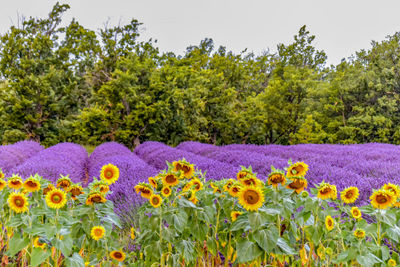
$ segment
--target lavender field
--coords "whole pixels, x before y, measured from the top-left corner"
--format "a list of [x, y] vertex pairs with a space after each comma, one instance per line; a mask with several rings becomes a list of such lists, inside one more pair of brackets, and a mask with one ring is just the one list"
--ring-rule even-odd
[[69, 175], [73, 182], [80, 182], [84, 185], [91, 181], [94, 177], [98, 177], [102, 166], [108, 163], [116, 165], [120, 170], [120, 178], [117, 184], [113, 185], [111, 198], [121, 205], [130, 205], [139, 201], [133, 191], [133, 187], [139, 182], [147, 181], [147, 177], [155, 175], [159, 170], [166, 168], [166, 161], [170, 162], [184, 158], [195, 165], [199, 169], [206, 172], [207, 179], [219, 180], [225, 178], [234, 178], [241, 166], [251, 166], [260, 179], [265, 180], [271, 169], [271, 164], [276, 168], [284, 168], [290, 158], [293, 162], [302, 161], [309, 165], [309, 171], [306, 177], [311, 185], [324, 181], [337, 185], [339, 191], [348, 186], [357, 186], [360, 190], [359, 204], [364, 204], [370, 195], [373, 188], [378, 188], [389, 182], [399, 184], [400, 178], [400, 153], [399, 146], [387, 144], [372, 143], [368, 144], [344, 145], [308, 144], [288, 146], [274, 145], [267, 145], [263, 146], [234, 144], [235, 145], [217, 146], [193, 142], [184, 142], [174, 148], [158, 142], [146, 142], [138, 146], [133, 152], [123, 145], [113, 142], [105, 143], [97, 147], [89, 156], [84, 147], [71, 143], [61, 143], [46, 149], [36, 142], [30, 141], [25, 141], [10, 145], [0, 146], [0, 167], [6, 175], [18, 174], [24, 178], [37, 173], [47, 179], [55, 181], [62, 175]]

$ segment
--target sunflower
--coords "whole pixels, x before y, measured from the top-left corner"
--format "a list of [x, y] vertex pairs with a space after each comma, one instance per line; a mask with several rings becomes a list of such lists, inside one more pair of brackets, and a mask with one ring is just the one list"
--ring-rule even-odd
[[185, 178], [189, 178], [192, 177], [195, 171], [194, 166], [193, 164], [190, 164], [183, 159], [184, 160], [179, 161], [176, 161], [172, 163], [174, 167], [173, 171], [175, 172], [182, 171]]
[[399, 186], [391, 183], [387, 183], [389, 184], [385, 184], [382, 188], [384, 190], [390, 191], [393, 192], [396, 198], [400, 198], [400, 190]]
[[17, 176], [13, 176], [12, 178], [8, 180], [8, 184], [9, 188], [17, 190], [21, 188], [23, 186], [23, 182], [21, 178], [22, 177]]
[[55, 187], [53, 184], [49, 183], [46, 188], [43, 189], [43, 195], [45, 195], [50, 191], [56, 188]]
[[135, 237], [135, 230], [132, 226], [130, 230], [130, 235], [131, 239], [135, 239], [136, 235]]
[[91, 237], [95, 240], [97, 241], [105, 236], [105, 232], [106, 232], [104, 227], [102, 226], [94, 226], [93, 228], [92, 226], [91, 233]]
[[156, 180], [152, 177], [149, 177], [148, 179], [149, 183], [153, 188], [157, 189], [158, 185]]
[[374, 191], [372, 195], [370, 197], [371, 203], [374, 208], [381, 209], [385, 209], [391, 206], [396, 202], [396, 198], [393, 192], [381, 189], [380, 190]]
[[257, 187], [251, 186], [247, 187], [244, 187], [239, 193], [239, 204], [243, 206], [246, 210], [255, 211], [259, 209], [263, 204], [264, 200], [264, 195], [261, 189]]
[[7, 183], [6, 181], [0, 178], [0, 191], [1, 191], [6, 187]]
[[333, 218], [329, 215], [328, 215], [325, 220], [325, 225], [327, 230], [330, 231], [334, 228], [335, 222]]
[[273, 187], [277, 188], [280, 183], [283, 187], [284, 186], [286, 182], [286, 178], [284, 173], [282, 172], [272, 172], [268, 177], [268, 185], [272, 185]]
[[362, 214], [358, 207], [352, 207], [351, 210], [351, 214], [353, 218], [357, 219], [361, 218]]
[[150, 197], [153, 193], [153, 191], [150, 185], [143, 183], [139, 183], [134, 187], [137, 194], [141, 193], [141, 196], [145, 198], [149, 199]]
[[332, 185], [331, 185], [328, 183], [322, 183], [319, 187], [317, 197], [323, 200], [331, 198], [333, 200], [335, 200], [337, 197], [337, 193], [336, 186]]
[[23, 184], [24, 189], [28, 191], [28, 192], [32, 192], [39, 191], [41, 187], [40, 181], [36, 179], [31, 177], [26, 180], [25, 181]]
[[191, 180], [192, 186], [194, 186], [194, 191], [198, 192], [199, 191], [203, 189], [203, 183], [197, 178], [193, 178], [195, 179]]
[[197, 204], [198, 200], [196, 196], [196, 191], [192, 190], [191, 189], [191, 194], [189, 198], [187, 199], [190, 201], [194, 204]]
[[0, 170], [0, 179], [4, 179], [5, 175], [2, 170], [1, 168]]
[[216, 192], [221, 193], [222, 193], [222, 192], [217, 185], [216, 185], [212, 182], [211, 181], [210, 186], [213, 190], [214, 195]]
[[93, 190], [97, 190], [101, 192], [99, 193], [105, 194], [110, 190], [109, 187], [109, 186], [105, 181], [101, 180], [102, 181], [99, 181], [93, 184], [92, 187]]
[[253, 174], [253, 173], [246, 169], [243, 169], [237, 173], [237, 180], [240, 180], [246, 177], [247, 176], [252, 176]]
[[104, 165], [101, 170], [100, 175], [101, 180], [105, 181], [108, 185], [115, 183], [118, 179], [120, 174], [119, 171], [118, 167], [112, 164], [106, 164], [108, 165]]
[[83, 188], [79, 185], [71, 185], [69, 188], [68, 192], [71, 193], [71, 198], [74, 200], [76, 200], [79, 195], [83, 194]]
[[349, 187], [345, 189], [341, 192], [341, 198], [344, 203], [349, 204], [354, 203], [357, 199], [359, 195], [359, 189], [356, 187]]
[[192, 186], [193, 186], [193, 183], [190, 181], [188, 182], [182, 187], [182, 191], [185, 192], [186, 192], [190, 191]]
[[228, 192], [233, 183], [234, 180], [232, 179], [231, 179], [227, 180], [227, 181], [223, 187], [223, 190]]
[[239, 211], [233, 211], [232, 210], [231, 215], [232, 222], [236, 221], [236, 219], [243, 213]]
[[390, 267], [394, 267], [398, 264], [397, 263], [394, 259], [389, 259], [388, 262], [388, 266]]
[[238, 196], [240, 191], [242, 188], [242, 186], [238, 183], [234, 184], [230, 187], [230, 188], [228, 192], [232, 197], [236, 197]]
[[60, 189], [55, 188], [47, 193], [46, 198], [46, 202], [49, 207], [55, 209], [59, 209], [65, 206], [67, 202], [67, 197], [65, 192]]
[[254, 176], [247, 176], [243, 178], [239, 181], [245, 186], [253, 186], [257, 187], [261, 185], [261, 181]]
[[286, 175], [287, 177], [300, 176], [304, 177], [306, 174], [308, 170], [308, 165], [303, 162], [297, 162], [293, 164], [287, 169], [287, 173]]
[[57, 180], [56, 185], [57, 188], [62, 188], [66, 191], [68, 191], [69, 187], [73, 184], [72, 183], [70, 178], [66, 176], [63, 176]]
[[163, 184], [168, 186], [172, 187], [178, 184], [179, 183], [179, 179], [178, 178], [175, 174], [171, 173], [169, 173], [165, 175], [162, 178]]
[[172, 192], [171, 188], [167, 186], [164, 186], [161, 191], [161, 194], [166, 198], [170, 196]]
[[292, 181], [287, 185], [287, 189], [288, 188], [296, 191], [296, 193], [300, 193], [302, 191], [306, 188], [307, 188], [308, 184], [306, 179], [302, 177], [298, 176], [294, 176], [289, 178]]
[[365, 231], [362, 229], [357, 229], [353, 232], [355, 233], [353, 233], [356, 238], [361, 239], [365, 238]]
[[117, 251], [115, 250], [111, 252], [110, 255], [111, 258], [120, 262], [124, 261], [126, 256], [124, 252], [122, 251], [117, 250], [119, 251]]
[[25, 194], [18, 192], [13, 192], [9, 195], [8, 199], [8, 203], [10, 207], [14, 212], [19, 213], [26, 212], [30, 209], [28, 207], [29, 205], [28, 200]]
[[86, 205], [91, 205], [95, 203], [105, 203], [106, 201], [106, 200], [103, 195], [98, 191], [92, 191], [94, 192], [90, 192], [86, 200]]
[[40, 238], [38, 237], [37, 236], [34, 240], [34, 247], [44, 249], [46, 247], [46, 243], [42, 243], [40, 242]]
[[153, 194], [149, 199], [150, 204], [155, 208], [159, 208], [157, 207], [161, 206], [162, 202], [162, 198], [158, 195], [157, 194]]

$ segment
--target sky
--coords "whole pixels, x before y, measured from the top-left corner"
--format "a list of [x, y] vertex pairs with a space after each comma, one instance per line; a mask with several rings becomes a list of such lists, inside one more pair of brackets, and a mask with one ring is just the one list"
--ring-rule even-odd
[[[97, 30], [104, 27], [106, 21], [110, 25], [127, 24], [133, 17], [143, 24], [140, 29], [141, 36], [139, 40], [157, 39], [156, 46], [163, 52], [171, 51], [182, 56], [189, 45], [197, 45], [205, 38], [212, 38], [216, 47], [221, 45], [238, 54], [245, 49], [258, 55], [267, 50], [275, 53], [277, 44], [281, 43], [288, 44], [293, 41], [293, 36], [297, 33], [301, 26], [306, 25], [311, 34], [316, 36], [314, 44], [317, 49], [326, 51], [328, 58], [328, 64], [339, 64], [342, 58], [348, 58], [357, 51], [371, 48], [371, 40], [380, 41], [400, 30], [400, 0], [394, 0], [273, 0], [134, 0], [63, 0], [59, 2], [68, 4], [72, 7], [63, 16], [64, 25], [74, 18], [86, 28]], [[48, 0], [3, 0], [0, 9], [0, 34], [5, 33], [11, 25], [16, 25], [19, 15], [38, 17], [46, 17], [52, 7], [58, 1]]]

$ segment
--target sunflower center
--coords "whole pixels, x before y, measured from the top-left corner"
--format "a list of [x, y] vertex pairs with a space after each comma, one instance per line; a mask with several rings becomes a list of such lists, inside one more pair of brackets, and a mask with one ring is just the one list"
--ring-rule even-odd
[[381, 204], [383, 204], [387, 202], [389, 200], [385, 197], [387, 196], [380, 195], [376, 197], [376, 201]]
[[107, 179], [111, 179], [113, 177], [113, 173], [112, 170], [108, 170], [110, 169], [106, 170], [105, 175], [105, 176]]
[[168, 188], [167, 188], [165, 189], [164, 190], [164, 194], [169, 194], [169, 192], [170, 192]]
[[36, 183], [32, 181], [28, 181], [26, 184], [31, 188], [36, 188], [37, 186], [37, 184]]
[[293, 182], [289, 184], [289, 187], [293, 189], [298, 189], [303, 187], [303, 182], [300, 180], [294, 180]]
[[122, 258], [122, 254], [119, 252], [115, 252], [114, 254], [115, 258], [119, 258], [118, 259]]
[[60, 203], [62, 199], [62, 197], [60, 195], [56, 194], [55, 194], [51, 197], [53, 198], [51, 198], [53, 203]]
[[236, 193], [239, 191], [237, 187], [233, 187], [232, 190], [235, 194]]
[[20, 181], [16, 180], [18, 181], [11, 181], [11, 184], [16, 186], [20, 184]]
[[190, 168], [188, 166], [184, 165], [181, 167], [184, 173], [188, 173], [190, 170]]
[[195, 183], [195, 188], [196, 190], [200, 190], [200, 184], [199, 183]]
[[354, 216], [358, 216], [359, 214], [358, 210], [354, 210], [353, 213]]
[[320, 192], [322, 193], [320, 194], [329, 194], [331, 191], [332, 190], [328, 187], [323, 188]]
[[243, 172], [239, 173], [238, 177], [239, 175], [239, 179], [245, 178], [244, 177], [248, 174], [246, 172]]
[[102, 199], [101, 196], [94, 196], [93, 198], [92, 196], [92, 201], [96, 203], [100, 203]]
[[102, 236], [102, 230], [100, 229], [96, 229], [94, 232], [96, 236]]
[[159, 199], [156, 197], [155, 196], [152, 200], [152, 203], [155, 205], [159, 204]]
[[174, 175], [167, 175], [165, 179], [167, 183], [171, 183], [171, 184], [177, 181], [176, 180], [176, 179]]
[[271, 182], [275, 184], [281, 183], [283, 180], [281, 176], [279, 175], [275, 175], [271, 177]]
[[353, 192], [349, 191], [345, 194], [346, 199], [347, 198], [352, 198], [353, 196]]
[[328, 220], [328, 226], [332, 226], [333, 224], [332, 220]]
[[256, 204], [260, 199], [260, 197], [257, 191], [249, 189], [245, 191], [244, 195], [244, 199], [245, 199], [247, 203], [252, 204]]
[[14, 202], [17, 207], [19, 207], [19, 208], [24, 206], [24, 201], [20, 198], [16, 198]]

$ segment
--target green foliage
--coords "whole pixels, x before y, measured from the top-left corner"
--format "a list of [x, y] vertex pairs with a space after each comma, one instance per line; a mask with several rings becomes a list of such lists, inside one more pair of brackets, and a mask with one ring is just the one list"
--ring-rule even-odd
[[325, 67], [327, 57], [324, 51], [317, 50], [313, 44], [315, 37], [303, 25], [291, 44], [278, 44], [276, 54], [268, 52], [258, 56], [244, 51], [236, 55], [223, 47], [215, 48], [213, 40], [206, 38], [197, 45], [190, 46], [182, 57], [169, 53], [160, 54], [152, 41], [138, 42], [139, 29], [142, 24], [133, 18], [127, 25], [102, 28], [99, 33], [86, 29], [73, 19], [65, 28], [60, 26], [62, 15], [70, 6], [57, 3], [46, 19], [30, 18], [21, 22], [21, 27], [12, 27], [0, 37], [0, 127], [0, 143], [10, 143], [23, 139], [35, 139], [48, 146], [60, 141], [73, 141], [93, 145], [112, 140], [121, 142], [133, 147], [146, 140], [160, 141], [173, 145], [186, 140], [194, 140], [216, 144], [243, 143], [267, 144], [271, 143], [290, 144], [307, 142], [326, 143], [347, 143], [386, 142], [400, 144], [400, 56], [400, 33], [389, 36], [381, 42], [373, 42], [370, 50], [362, 50], [353, 57], [329, 68]]

